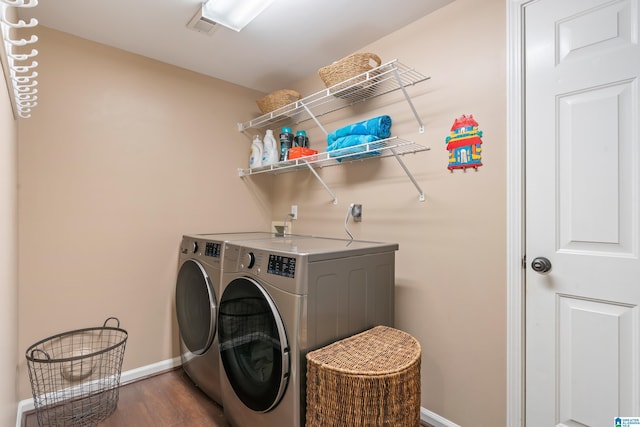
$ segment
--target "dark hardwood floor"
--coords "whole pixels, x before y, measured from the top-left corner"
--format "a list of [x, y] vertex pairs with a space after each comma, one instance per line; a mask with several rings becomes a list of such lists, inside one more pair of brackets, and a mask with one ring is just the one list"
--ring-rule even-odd
[[[120, 388], [120, 396], [116, 410], [111, 416], [96, 427], [230, 427], [223, 414], [222, 407], [211, 400], [200, 390], [195, 386], [181, 368], [126, 384], [122, 384]], [[23, 418], [22, 427], [38, 427], [35, 412], [29, 412]], [[420, 427], [431, 427], [423, 423]]]
[[[182, 369], [177, 369], [137, 381], [121, 385], [119, 401], [115, 412], [108, 418], [97, 426], [99, 427], [230, 427], [225, 419], [221, 407], [209, 398], [194, 385]], [[23, 427], [38, 427], [35, 412], [30, 412], [23, 419]]]

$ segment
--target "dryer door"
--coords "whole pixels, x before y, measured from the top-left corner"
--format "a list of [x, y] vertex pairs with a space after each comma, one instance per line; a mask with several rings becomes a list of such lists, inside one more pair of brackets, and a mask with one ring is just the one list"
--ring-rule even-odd
[[216, 296], [210, 278], [203, 266], [197, 260], [189, 259], [181, 266], [178, 275], [176, 289], [176, 309], [180, 335], [187, 349], [193, 354], [200, 355], [207, 351], [211, 345], [216, 334], [217, 316]]
[[283, 323], [274, 303], [263, 287], [251, 278], [237, 278], [230, 282], [223, 292], [220, 304], [219, 325], [219, 338], [221, 358], [226, 376], [239, 399], [248, 407], [259, 412], [267, 412], [276, 406], [285, 392], [289, 377], [289, 347]]

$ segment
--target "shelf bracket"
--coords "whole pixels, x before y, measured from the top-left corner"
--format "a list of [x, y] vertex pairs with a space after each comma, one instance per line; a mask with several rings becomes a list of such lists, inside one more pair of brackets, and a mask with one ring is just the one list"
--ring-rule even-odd
[[396, 159], [418, 191], [419, 193], [419, 202], [425, 202], [425, 196], [423, 191], [419, 185], [414, 177], [406, 166], [405, 164], [398, 154], [395, 148], [390, 148], [391, 151]]
[[299, 105], [300, 105], [304, 108], [307, 113], [313, 120], [319, 128], [323, 131], [325, 135], [328, 135], [328, 133], [326, 129], [325, 129], [305, 103], [298, 101]]
[[312, 165], [307, 162], [305, 162], [306, 165], [320, 183], [333, 199], [332, 202], [335, 205], [337, 205], [338, 201], [336, 196], [326, 184], [315, 170], [315, 169]]
[[393, 70], [394, 75], [397, 80], [398, 84], [404, 95], [406, 100], [410, 107], [419, 125], [419, 133], [422, 134], [424, 133], [424, 125], [418, 114], [416, 109], [411, 100], [409, 96], [398, 72], [397, 68], [394, 67]]

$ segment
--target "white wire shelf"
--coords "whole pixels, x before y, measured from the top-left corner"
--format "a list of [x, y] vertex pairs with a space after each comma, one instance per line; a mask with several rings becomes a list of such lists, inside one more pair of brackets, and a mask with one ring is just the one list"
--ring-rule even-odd
[[319, 125], [316, 118], [329, 113], [399, 89], [424, 81], [430, 78], [406, 66], [396, 60], [392, 60], [369, 71], [358, 75], [338, 84], [305, 97], [269, 113], [243, 123], [238, 123], [238, 130], [243, 131], [253, 128], [264, 128], [283, 121], [290, 121], [297, 124], [312, 119]]
[[[414, 115], [419, 127], [419, 133], [424, 133], [424, 126], [405, 88], [430, 78], [394, 60], [373, 69], [282, 107], [272, 112], [243, 123], [238, 123], [238, 131], [243, 131], [253, 128], [262, 128], [286, 121], [297, 124], [310, 119], [327, 135], [327, 131], [318, 120], [319, 116], [401, 89], [405, 99]], [[305, 169], [309, 170], [333, 198], [333, 203], [337, 205], [337, 198], [315, 169], [368, 159], [394, 156], [419, 193], [419, 201], [425, 201], [424, 193], [415, 179], [404, 163], [401, 157], [405, 154], [429, 150], [429, 148], [397, 137], [393, 137], [374, 142], [298, 158], [265, 166], [238, 170], [240, 177], [264, 173], [276, 174]]]
[[430, 148], [408, 141], [403, 140], [397, 137], [393, 137], [387, 139], [336, 150], [329, 152], [322, 152], [312, 155], [279, 162], [269, 165], [252, 168], [239, 168], [238, 172], [240, 176], [268, 173], [274, 174], [290, 172], [301, 169], [306, 169], [310, 166], [319, 167], [324, 167], [344, 164], [350, 162], [376, 158], [382, 158], [397, 155], [401, 155], [429, 150]]
[[400, 156], [430, 150], [430, 148], [410, 141], [403, 140], [397, 137], [390, 138], [340, 149], [329, 152], [323, 152], [312, 155], [275, 163], [270, 165], [253, 168], [239, 168], [238, 172], [240, 176], [254, 175], [264, 173], [275, 174], [291, 172], [303, 169], [309, 169], [333, 199], [333, 203], [337, 205], [337, 198], [318, 174], [315, 169], [319, 168], [338, 165], [351, 162], [378, 158], [395, 157], [409, 177], [419, 192], [419, 200], [424, 202], [424, 193], [406, 167]]

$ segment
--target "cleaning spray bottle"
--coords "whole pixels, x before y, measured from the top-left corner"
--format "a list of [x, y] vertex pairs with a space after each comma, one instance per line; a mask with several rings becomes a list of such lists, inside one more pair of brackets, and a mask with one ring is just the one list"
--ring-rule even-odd
[[259, 135], [255, 135], [252, 143], [251, 150], [251, 155], [249, 161], [249, 167], [254, 168], [262, 166], [262, 159], [264, 150], [262, 141]]
[[270, 165], [278, 162], [280, 156], [277, 144], [272, 130], [268, 129], [266, 132], [264, 139], [264, 148], [262, 162], [263, 165]]

